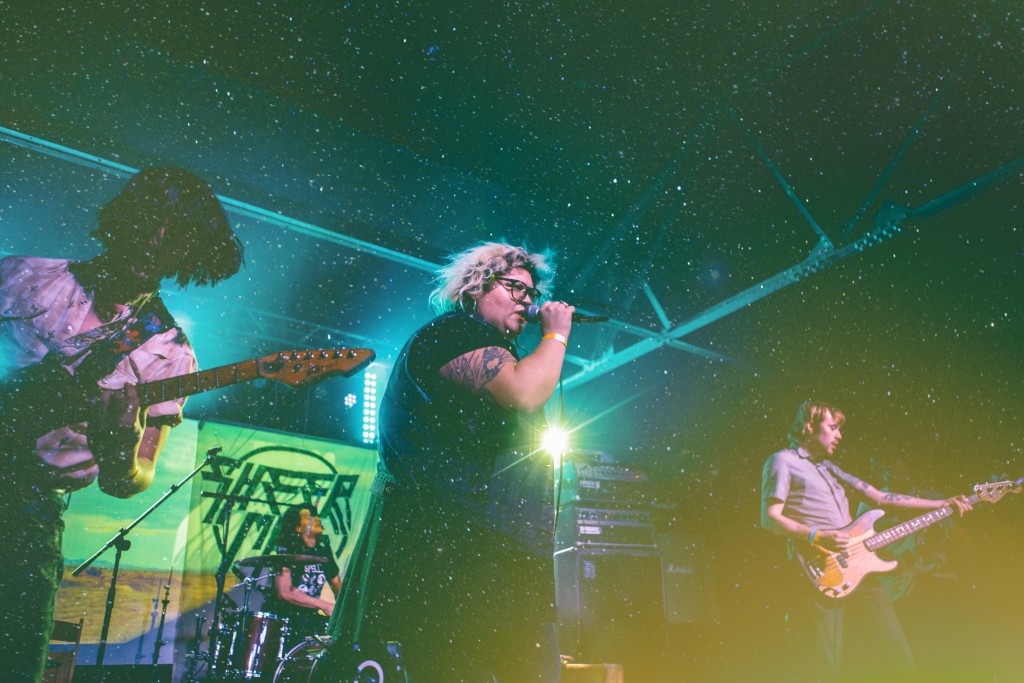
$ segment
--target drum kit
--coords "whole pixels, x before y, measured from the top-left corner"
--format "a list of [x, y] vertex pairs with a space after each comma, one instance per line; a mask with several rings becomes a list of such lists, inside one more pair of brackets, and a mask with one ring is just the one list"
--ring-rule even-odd
[[[250, 600], [253, 591], [260, 582], [276, 576], [275, 570], [297, 564], [325, 562], [326, 558], [310, 555], [279, 554], [248, 557], [234, 562], [237, 567], [252, 568], [255, 575], [264, 569], [272, 570], [255, 578], [249, 577], [234, 587], [244, 587], [242, 605], [236, 609], [225, 609], [215, 620], [210, 632], [209, 652], [192, 655], [198, 660], [205, 660], [209, 663], [207, 681], [266, 681], [274, 683], [307, 683], [331, 639], [316, 634], [293, 634], [289, 624], [289, 619], [270, 612], [250, 609]], [[288, 649], [293, 640], [292, 636], [302, 637], [302, 641]]]

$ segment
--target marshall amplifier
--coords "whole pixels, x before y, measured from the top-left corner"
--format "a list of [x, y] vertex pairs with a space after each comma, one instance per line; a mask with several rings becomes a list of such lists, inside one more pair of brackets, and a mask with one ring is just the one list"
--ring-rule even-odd
[[656, 548], [655, 534], [650, 512], [643, 510], [636, 510], [612, 508], [594, 508], [571, 505], [560, 510], [555, 533], [556, 547], [560, 549], [571, 547], [595, 547], [612, 548], [616, 547], [645, 548]]
[[590, 504], [641, 505], [646, 504], [648, 476], [644, 470], [636, 466], [613, 463], [585, 463], [569, 461], [563, 464], [560, 496], [560, 503], [566, 505], [577, 503]]

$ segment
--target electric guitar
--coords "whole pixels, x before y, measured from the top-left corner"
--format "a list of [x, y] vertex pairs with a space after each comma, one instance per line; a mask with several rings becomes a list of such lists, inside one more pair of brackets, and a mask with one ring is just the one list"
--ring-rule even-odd
[[[860, 583], [868, 574], [892, 571], [899, 563], [880, 558], [876, 553], [880, 550], [953, 515], [955, 509], [947, 505], [879, 532], [875, 532], [874, 525], [885, 513], [881, 510], [870, 510], [840, 530], [851, 537], [851, 547], [844, 551], [831, 551], [818, 545], [812, 545], [813, 550], [806, 553], [798, 550], [797, 558], [803, 570], [814, 586], [824, 595], [834, 598], [843, 598], [854, 592]], [[973, 495], [967, 497], [972, 506], [980, 502], [997, 503], [1007, 492], [1020, 493], [1024, 479], [975, 485]]]
[[[98, 392], [96, 385], [84, 386], [62, 367], [41, 363], [13, 374], [0, 384], [0, 451], [17, 452], [19, 448], [29, 447], [41, 436], [59, 427], [84, 421]], [[259, 378], [271, 379], [293, 387], [322, 380], [335, 375], [350, 376], [374, 361], [375, 353], [366, 348], [334, 349], [282, 351], [271, 355], [188, 374], [140, 384], [136, 387], [142, 408], [169, 400], [173, 400]]]

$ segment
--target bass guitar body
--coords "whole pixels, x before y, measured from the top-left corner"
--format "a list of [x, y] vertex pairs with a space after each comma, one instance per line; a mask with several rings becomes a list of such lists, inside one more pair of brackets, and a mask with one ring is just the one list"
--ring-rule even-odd
[[885, 513], [881, 510], [870, 510], [840, 530], [850, 536], [853, 545], [850, 550], [843, 552], [833, 552], [817, 545], [812, 546], [814, 551], [796, 556], [804, 571], [818, 590], [828, 597], [840, 598], [852, 593], [866, 576], [872, 573], [887, 572], [897, 568], [898, 562], [885, 560], [864, 546], [864, 541], [876, 535], [874, 525]]

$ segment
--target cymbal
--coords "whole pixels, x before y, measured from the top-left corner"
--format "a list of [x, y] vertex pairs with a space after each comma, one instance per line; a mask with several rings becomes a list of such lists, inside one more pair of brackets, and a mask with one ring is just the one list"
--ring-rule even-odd
[[237, 560], [235, 564], [242, 567], [265, 566], [273, 568], [280, 568], [295, 564], [302, 564], [323, 563], [327, 561], [326, 557], [296, 554], [276, 554], [270, 555], [254, 556]]

